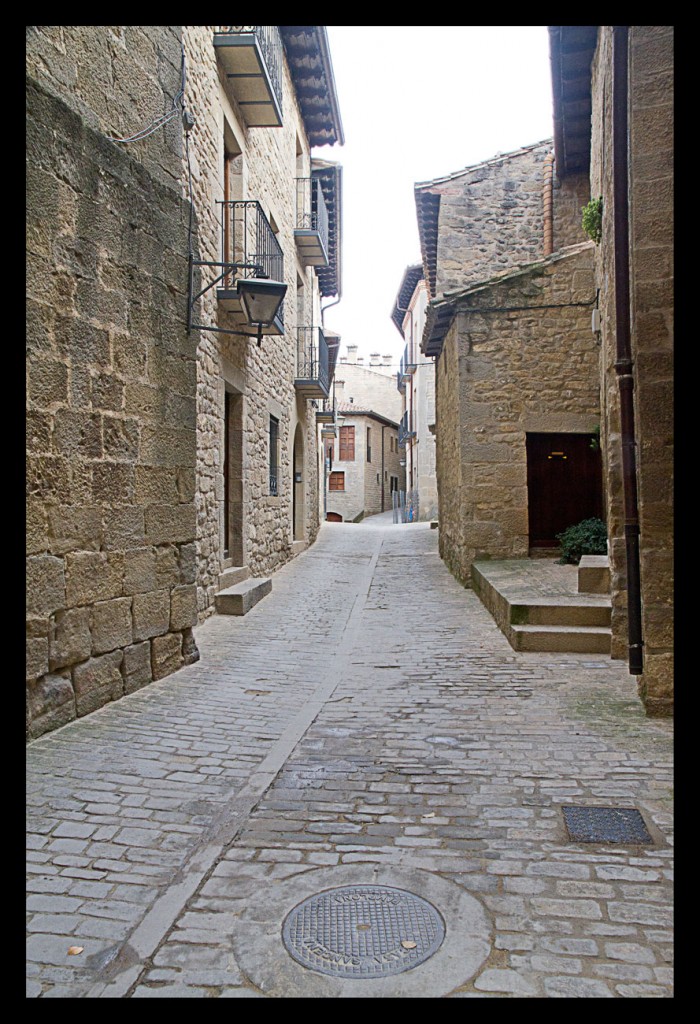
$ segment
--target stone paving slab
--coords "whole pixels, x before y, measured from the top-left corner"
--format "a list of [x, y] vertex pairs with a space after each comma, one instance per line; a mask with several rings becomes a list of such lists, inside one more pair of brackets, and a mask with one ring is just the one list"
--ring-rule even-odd
[[[416, 896], [431, 890], [449, 917], [450, 897], [473, 901], [486, 926], [484, 955], [456, 977], [433, 957], [419, 967], [441, 998], [634, 998], [672, 995], [672, 722], [646, 718], [625, 664], [602, 656], [515, 653], [476, 596], [453, 579], [437, 555], [437, 534], [426, 524], [394, 525], [384, 516], [359, 524], [324, 524], [317, 543], [275, 574], [273, 591], [244, 618], [214, 616], [196, 631], [201, 661], [30, 744], [27, 753], [27, 995], [33, 998], [282, 997], [323, 995], [322, 975], [294, 964], [280, 945], [285, 908], [336, 882], [410, 879]], [[561, 811], [565, 804], [637, 808], [654, 842], [639, 846], [570, 842]], [[345, 982], [352, 995], [377, 996], [371, 980]], [[410, 998], [413, 970], [396, 975], [396, 995]], [[476, 936], [450, 928], [450, 940], [468, 949]]]

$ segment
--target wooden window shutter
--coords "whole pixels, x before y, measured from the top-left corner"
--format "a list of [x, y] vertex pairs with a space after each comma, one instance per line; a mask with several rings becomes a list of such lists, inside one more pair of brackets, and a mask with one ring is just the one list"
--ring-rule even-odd
[[339, 435], [339, 461], [353, 461], [355, 458], [355, 426], [345, 426], [340, 428]]

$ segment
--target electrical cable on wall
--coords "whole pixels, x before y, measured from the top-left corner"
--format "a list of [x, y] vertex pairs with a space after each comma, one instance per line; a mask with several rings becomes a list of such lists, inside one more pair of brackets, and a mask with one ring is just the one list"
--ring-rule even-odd
[[[181, 103], [185, 88], [185, 56], [183, 47], [182, 51], [181, 78], [180, 89], [173, 100], [172, 109], [165, 114], [161, 115], [153, 120], [145, 127], [131, 136], [127, 137], [121, 137], [108, 136], [111, 141], [121, 143], [130, 143], [143, 140], [168, 123], [179, 113], [178, 104]], [[184, 104], [183, 106], [183, 119], [184, 117]]]

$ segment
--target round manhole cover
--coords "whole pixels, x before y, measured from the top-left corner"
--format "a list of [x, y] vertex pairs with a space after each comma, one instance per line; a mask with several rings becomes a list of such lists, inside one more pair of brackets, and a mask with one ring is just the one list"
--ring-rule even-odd
[[282, 932], [284, 945], [293, 958], [302, 965], [320, 973], [349, 978], [379, 978], [410, 970], [425, 961], [437, 951], [445, 936], [445, 927], [442, 917], [432, 904], [410, 892], [400, 889], [376, 885], [352, 885], [326, 890], [305, 900], [293, 909], [285, 920]]

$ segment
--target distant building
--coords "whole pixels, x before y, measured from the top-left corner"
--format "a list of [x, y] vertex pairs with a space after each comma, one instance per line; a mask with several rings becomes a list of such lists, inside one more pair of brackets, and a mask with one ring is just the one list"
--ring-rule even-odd
[[407, 268], [403, 277], [391, 316], [405, 343], [396, 377], [398, 389], [403, 398], [399, 443], [404, 453], [406, 479], [405, 514], [410, 521], [437, 519], [438, 513], [438, 499], [435, 450], [435, 379], [434, 364], [421, 355], [420, 346], [426, 316], [427, 294], [422, 265], [418, 264]]
[[348, 346], [348, 356], [341, 357], [335, 371], [335, 400], [337, 411], [337, 436], [324, 438], [326, 480], [324, 514], [327, 521], [358, 521], [367, 516], [390, 510], [392, 506], [392, 493], [405, 489], [405, 476], [399, 444], [399, 423], [400, 397], [396, 390], [395, 372], [389, 356], [375, 357], [372, 365], [366, 367], [357, 360], [355, 346]]

